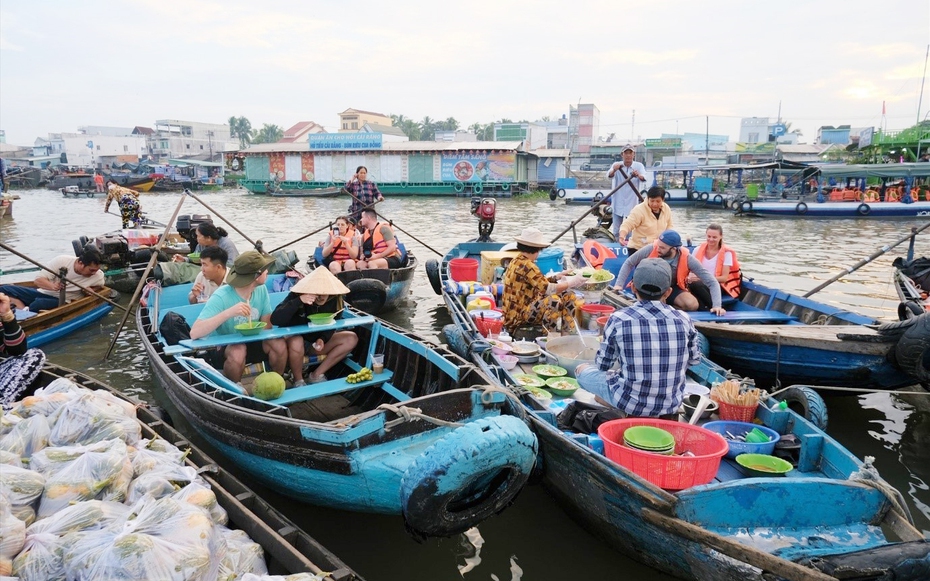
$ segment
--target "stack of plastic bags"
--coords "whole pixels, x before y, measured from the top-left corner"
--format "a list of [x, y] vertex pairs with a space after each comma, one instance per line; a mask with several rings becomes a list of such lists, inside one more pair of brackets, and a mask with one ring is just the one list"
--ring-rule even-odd
[[133, 405], [105, 391], [86, 390], [63, 378], [16, 403], [0, 420], [0, 576], [13, 576], [23, 581], [153, 579], [169, 581], [273, 581], [319, 581], [324, 577], [304, 574], [285, 578], [268, 576], [262, 548], [241, 531], [227, 529], [227, 515], [209, 486], [184, 460], [185, 453], [164, 440], [143, 440]]

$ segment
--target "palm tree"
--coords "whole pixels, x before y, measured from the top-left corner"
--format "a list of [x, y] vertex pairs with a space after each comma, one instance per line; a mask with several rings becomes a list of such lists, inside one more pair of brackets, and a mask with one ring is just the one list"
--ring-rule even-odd
[[246, 148], [249, 144], [251, 140], [251, 124], [248, 119], [243, 116], [242, 117], [230, 116], [228, 123], [230, 127], [230, 136], [239, 139], [240, 149]]
[[273, 143], [281, 139], [284, 133], [282, 128], [274, 124], [264, 124], [261, 130], [258, 131], [252, 130], [252, 143]]
[[419, 123], [420, 129], [419, 139], [423, 141], [431, 141], [434, 139], [435, 123], [429, 116], [425, 116]]
[[452, 131], [456, 131], [459, 127], [459, 122], [455, 118], [450, 116], [442, 123], [444, 130]]

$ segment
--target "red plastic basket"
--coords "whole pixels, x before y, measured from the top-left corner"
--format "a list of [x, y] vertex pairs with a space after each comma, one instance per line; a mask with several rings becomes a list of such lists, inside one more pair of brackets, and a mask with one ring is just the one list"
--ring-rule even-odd
[[[728, 445], [720, 435], [700, 427], [674, 421], [645, 418], [628, 418], [606, 422], [598, 428], [598, 433], [604, 444], [606, 457], [663, 489], [680, 490], [711, 482], [717, 473], [721, 459], [727, 453]], [[634, 449], [623, 445], [624, 430], [635, 426], [653, 426], [670, 432], [675, 438], [675, 456], [666, 456]], [[687, 451], [693, 453], [693, 457], [677, 456]]]
[[717, 400], [719, 408], [718, 413], [721, 420], [747, 422], [753, 422], [758, 405], [744, 406], [730, 404]]

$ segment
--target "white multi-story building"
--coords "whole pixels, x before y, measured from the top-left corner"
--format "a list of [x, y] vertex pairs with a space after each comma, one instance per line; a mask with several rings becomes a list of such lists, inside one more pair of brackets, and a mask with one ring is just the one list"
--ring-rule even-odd
[[146, 142], [144, 137], [139, 135], [115, 135], [72, 133], [54, 133], [45, 138], [37, 138], [33, 147], [33, 155], [40, 156], [59, 155], [61, 163], [73, 166], [104, 168], [115, 163], [138, 163], [146, 152]]
[[239, 141], [231, 137], [229, 125], [175, 120], [156, 120], [153, 134], [147, 136], [148, 155], [155, 161], [193, 157], [204, 159], [220, 160], [222, 152], [239, 150]]

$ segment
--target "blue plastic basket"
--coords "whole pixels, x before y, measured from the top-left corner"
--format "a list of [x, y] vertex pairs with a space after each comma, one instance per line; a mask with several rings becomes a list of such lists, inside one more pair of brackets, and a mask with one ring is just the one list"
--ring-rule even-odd
[[[734, 458], [740, 454], [749, 453], [770, 455], [774, 450], [776, 444], [780, 438], [779, 433], [770, 428], [752, 423], [729, 421], [712, 421], [700, 426], [722, 436], [728, 444], [727, 458]], [[770, 437], [770, 441], [765, 443], [752, 443], [730, 440], [726, 433], [729, 432], [735, 436], [745, 435], [756, 427]]]

